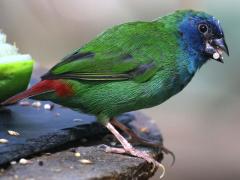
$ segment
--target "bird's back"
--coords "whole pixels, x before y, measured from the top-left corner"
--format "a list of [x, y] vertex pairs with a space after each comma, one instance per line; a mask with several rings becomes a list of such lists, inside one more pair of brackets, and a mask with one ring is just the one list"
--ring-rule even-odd
[[164, 101], [172, 95], [176, 93], [177, 82], [174, 78], [178, 72], [177, 56], [181, 51], [179, 47], [178, 36], [176, 28], [158, 20], [150, 22], [136, 22], [128, 23], [116, 26], [106, 31], [93, 40], [88, 43], [65, 58], [45, 75], [42, 79], [62, 79], [72, 88], [74, 93], [72, 97], [60, 97], [55, 93], [43, 95], [36, 97], [42, 99], [50, 99], [58, 103], [90, 113], [97, 114], [104, 111], [105, 113], [113, 115], [128, 111], [140, 109], [153, 106], [159, 104]]
[[181, 36], [178, 29], [180, 16], [174, 14], [156, 20], [151, 22], [133, 22], [119, 25], [109, 29], [82, 47], [67, 56], [42, 77], [42, 81], [34, 86], [26, 92], [16, 97], [12, 98], [9, 102], [13, 102], [22, 98], [27, 97], [43, 100], [49, 100], [62, 105], [89, 113], [97, 115], [103, 114], [109, 117], [125, 112], [154, 106], [159, 104], [178, 92], [188, 83], [193, 74], [188, 74], [187, 62], [188, 54], [182, 49], [180, 40]]

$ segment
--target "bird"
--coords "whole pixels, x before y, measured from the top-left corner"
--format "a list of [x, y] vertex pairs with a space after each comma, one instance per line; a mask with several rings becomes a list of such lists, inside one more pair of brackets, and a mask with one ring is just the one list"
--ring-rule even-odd
[[191, 10], [178, 10], [169, 14], [150, 21], [143, 21], [129, 22], [111, 27], [78, 49], [69, 54], [42, 76], [40, 81], [29, 89], [6, 100], [2, 105], [9, 105], [26, 98], [30, 98], [38, 100], [49, 100], [53, 102], [75, 110], [94, 115], [97, 117], [97, 121], [107, 128], [116, 138], [121, 144], [122, 148], [106, 146], [106, 152], [121, 153], [127, 154], [141, 158], [159, 167], [164, 167], [161, 163], [157, 162], [153, 157], [146, 152], [136, 149], [117, 129], [121, 129], [134, 139], [146, 144], [152, 145], [152, 143], [140, 137], [135, 133], [117, 120], [116, 116], [126, 112], [157, 106], [178, 93], [188, 84], [199, 69], [208, 61], [213, 60], [223, 63], [223, 53], [230, 54], [226, 43], [224, 33], [219, 20], [210, 14], [201, 11]]

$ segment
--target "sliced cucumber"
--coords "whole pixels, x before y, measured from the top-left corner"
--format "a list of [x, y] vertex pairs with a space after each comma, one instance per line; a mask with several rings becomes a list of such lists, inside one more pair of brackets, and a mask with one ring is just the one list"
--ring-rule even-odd
[[20, 54], [16, 46], [6, 43], [6, 35], [2, 33], [0, 33], [0, 102], [5, 100], [10, 97], [20, 92], [25, 90], [27, 87], [32, 73], [33, 65], [34, 61], [30, 55], [26, 54]]

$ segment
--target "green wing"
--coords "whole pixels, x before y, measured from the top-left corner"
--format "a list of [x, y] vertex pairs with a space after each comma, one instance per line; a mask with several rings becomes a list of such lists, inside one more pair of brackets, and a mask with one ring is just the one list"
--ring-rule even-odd
[[46, 74], [41, 79], [70, 79], [90, 81], [116, 81], [129, 80], [131, 79], [140, 82], [148, 81], [162, 66], [158, 61], [162, 59], [163, 50], [160, 43], [156, 40], [162, 38], [154, 23], [150, 22], [134, 22], [116, 26], [106, 31], [93, 40], [88, 43], [83, 47], [75, 51], [71, 54], [65, 57], [60, 63], [55, 66]]

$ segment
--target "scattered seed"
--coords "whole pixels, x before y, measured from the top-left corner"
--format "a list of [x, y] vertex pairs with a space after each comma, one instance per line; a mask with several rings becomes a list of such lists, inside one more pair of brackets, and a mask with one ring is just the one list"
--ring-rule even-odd
[[149, 131], [149, 129], [145, 127], [141, 127], [143, 128], [140, 128], [140, 131], [144, 133], [148, 133]]
[[83, 164], [92, 164], [92, 161], [91, 161], [87, 159], [80, 159], [79, 162]]
[[0, 144], [4, 144], [8, 143], [8, 140], [6, 139], [0, 139]]
[[59, 117], [60, 115], [60, 113], [55, 113], [55, 116]]
[[43, 161], [39, 161], [38, 164], [39, 166], [43, 166], [44, 165]]
[[76, 119], [78, 118], [72, 120], [75, 122], [82, 122], [84, 120], [80, 119]]
[[215, 59], [219, 59], [220, 58], [220, 54], [217, 52], [216, 51], [213, 55], [214, 60]]
[[76, 152], [75, 155], [75, 157], [80, 157], [81, 156], [80, 152]]
[[40, 101], [36, 101], [32, 103], [32, 106], [36, 108], [40, 108], [41, 106], [41, 102]]
[[22, 101], [18, 103], [20, 104], [18, 105], [25, 106], [30, 106], [30, 102], [26, 101]]
[[115, 141], [111, 141], [113, 142], [110, 142], [111, 146], [115, 146], [117, 143]]
[[45, 104], [44, 107], [45, 110], [52, 110], [54, 106], [51, 104]]
[[31, 162], [32, 161], [22, 158], [19, 160], [19, 163], [25, 165], [26, 164], [30, 164]]
[[20, 134], [18, 132], [10, 130], [8, 130], [8, 134], [12, 136], [19, 136]]
[[16, 165], [18, 163], [15, 161], [11, 161], [10, 164], [12, 165]]
[[14, 175], [14, 179], [19, 179], [19, 176], [18, 175]]

